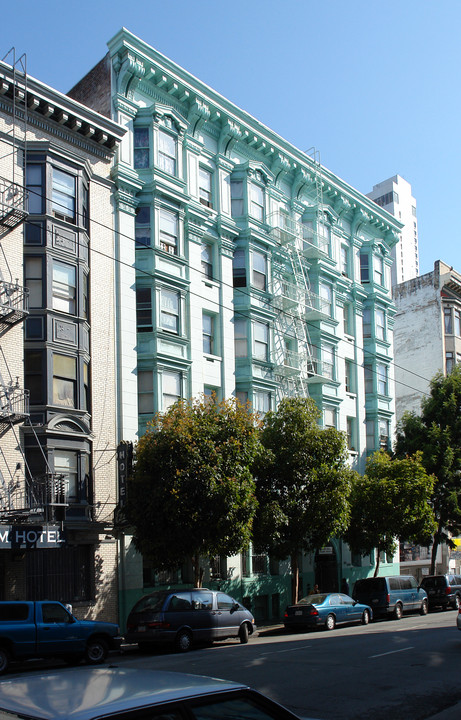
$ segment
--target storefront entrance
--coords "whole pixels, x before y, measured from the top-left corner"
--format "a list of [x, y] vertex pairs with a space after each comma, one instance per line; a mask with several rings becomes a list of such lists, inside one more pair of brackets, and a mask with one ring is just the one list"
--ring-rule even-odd
[[339, 592], [338, 572], [336, 552], [332, 544], [329, 544], [316, 551], [315, 558], [315, 583], [318, 585], [321, 592]]

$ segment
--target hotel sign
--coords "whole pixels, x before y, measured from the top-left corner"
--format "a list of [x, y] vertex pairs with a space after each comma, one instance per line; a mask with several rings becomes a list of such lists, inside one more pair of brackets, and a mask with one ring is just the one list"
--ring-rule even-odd
[[0, 549], [26, 550], [58, 548], [63, 546], [65, 542], [64, 532], [59, 525], [42, 525], [36, 526], [30, 525], [0, 525]]

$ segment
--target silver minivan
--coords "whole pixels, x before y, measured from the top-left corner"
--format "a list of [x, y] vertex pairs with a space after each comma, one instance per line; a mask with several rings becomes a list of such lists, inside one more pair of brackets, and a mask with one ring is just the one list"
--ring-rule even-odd
[[140, 649], [149, 649], [155, 644], [173, 643], [178, 651], [187, 652], [195, 642], [210, 642], [234, 637], [239, 639], [241, 643], [246, 643], [256, 629], [254, 617], [245, 607], [224, 592], [199, 588], [185, 590], [159, 590], [143, 597], [135, 604], [128, 617], [125, 638], [128, 643], [137, 643]]

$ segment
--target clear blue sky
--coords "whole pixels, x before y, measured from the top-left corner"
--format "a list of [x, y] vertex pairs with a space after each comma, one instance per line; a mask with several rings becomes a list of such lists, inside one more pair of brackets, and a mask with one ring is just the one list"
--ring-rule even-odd
[[77, 3], [49, 0], [22, 0], [19, 6], [11, 1], [1, 6], [0, 58], [13, 46], [18, 54], [27, 53], [28, 74], [65, 93], [107, 52], [106, 42], [124, 26], [303, 150], [316, 146], [324, 165], [365, 194], [376, 183], [398, 173], [411, 182], [418, 209], [421, 274], [431, 270], [436, 259], [443, 259], [461, 272], [459, 169], [461, 165], [460, 132], [461, 0], [278, 0], [139, 0], [135, 3], [118, 0], [81, 0]]

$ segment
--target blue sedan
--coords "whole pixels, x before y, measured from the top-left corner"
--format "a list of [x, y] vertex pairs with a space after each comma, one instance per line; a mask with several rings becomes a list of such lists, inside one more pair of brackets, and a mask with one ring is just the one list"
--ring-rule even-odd
[[372, 607], [357, 602], [347, 595], [338, 593], [322, 593], [308, 595], [286, 609], [283, 621], [286, 629], [306, 629], [317, 626], [323, 626], [328, 630], [334, 629], [336, 625], [348, 623], [359, 622], [366, 625], [373, 619]]

